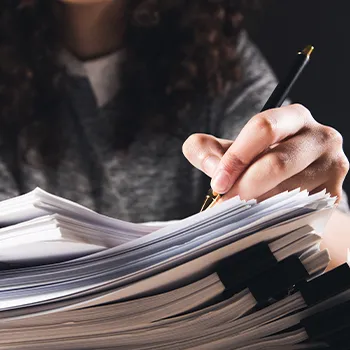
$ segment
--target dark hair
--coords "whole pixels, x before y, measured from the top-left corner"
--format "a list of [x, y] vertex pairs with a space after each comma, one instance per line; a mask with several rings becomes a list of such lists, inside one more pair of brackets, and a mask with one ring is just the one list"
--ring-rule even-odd
[[[121, 97], [125, 107], [124, 119], [116, 124], [116, 147], [125, 148], [131, 143], [137, 131], [144, 127], [144, 121], [155, 130], [165, 131], [176, 128], [181, 122], [181, 112], [191, 108], [197, 96], [201, 95], [211, 99], [224, 92], [226, 85], [238, 79], [240, 74], [238, 58], [236, 52], [237, 37], [241, 27], [244, 9], [255, 1], [243, 0], [128, 0], [126, 36], [127, 59], [122, 70], [122, 82]], [[60, 119], [56, 115], [64, 90], [65, 73], [56, 61], [60, 43], [52, 4], [53, 0], [32, 0], [33, 6], [20, 6], [13, 0], [1, 0], [0, 5], [0, 136], [2, 149], [9, 148], [18, 155], [33, 149], [43, 158], [45, 163], [55, 163], [60, 157]]]

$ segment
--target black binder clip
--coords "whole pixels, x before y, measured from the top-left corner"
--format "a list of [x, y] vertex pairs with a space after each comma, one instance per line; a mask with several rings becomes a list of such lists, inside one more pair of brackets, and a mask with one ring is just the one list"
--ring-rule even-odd
[[299, 282], [296, 287], [302, 295], [304, 300], [309, 307], [316, 304], [342, 292], [350, 288], [350, 268], [346, 262], [338, 267], [321, 275], [314, 279], [306, 282], [306, 281]]
[[225, 294], [227, 297], [237, 293], [248, 287], [249, 281], [265, 271], [270, 269], [278, 263], [267, 242], [261, 242], [227, 258], [219, 262], [217, 266], [217, 272], [220, 279], [226, 289]]
[[250, 281], [248, 284], [248, 288], [258, 303], [259, 304], [265, 304], [271, 300], [275, 300], [288, 295], [297, 283], [310, 277], [303, 264], [297, 256], [293, 255], [281, 261], [271, 269], [266, 271]]
[[326, 310], [307, 317], [300, 321], [300, 325], [304, 327], [310, 339], [314, 341], [331, 341], [333, 344], [344, 339], [350, 339], [350, 334], [349, 334], [350, 326], [350, 301], [339, 304], [330, 308]]
[[[321, 341], [326, 343], [330, 348], [334, 349], [343, 350], [350, 349], [350, 300], [342, 301], [346, 298], [342, 298], [338, 305], [332, 306], [327, 309], [314, 314], [301, 320], [300, 325], [304, 327], [309, 337], [313, 341]], [[350, 288], [350, 269], [346, 263], [310, 281], [300, 283], [297, 287], [309, 307], [318, 304], [344, 292]], [[350, 291], [348, 298], [350, 299]]]

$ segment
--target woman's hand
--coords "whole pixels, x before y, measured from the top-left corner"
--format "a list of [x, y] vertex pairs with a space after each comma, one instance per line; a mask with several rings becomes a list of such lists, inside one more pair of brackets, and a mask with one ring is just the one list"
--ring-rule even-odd
[[262, 200], [281, 192], [297, 188], [306, 189], [311, 192], [326, 189], [331, 195], [341, 197], [343, 181], [349, 169], [349, 163], [342, 149], [342, 137], [337, 131], [330, 127], [319, 124], [305, 107], [297, 104], [266, 111], [255, 116], [245, 125], [235, 141], [226, 140], [203, 134], [195, 134], [190, 136], [183, 145], [183, 153], [192, 164], [212, 178], [211, 186], [214, 191], [225, 195], [222, 199], [227, 199], [237, 195], [246, 200], [254, 198]]

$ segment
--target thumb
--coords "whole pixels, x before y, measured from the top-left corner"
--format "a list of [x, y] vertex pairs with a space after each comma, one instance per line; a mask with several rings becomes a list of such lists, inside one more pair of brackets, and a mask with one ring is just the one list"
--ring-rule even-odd
[[182, 149], [184, 155], [191, 164], [198, 169], [202, 171], [211, 178], [213, 176], [219, 164], [222, 157], [229, 147], [232, 145], [233, 141], [222, 139], [217, 138], [211, 135], [205, 134], [192, 134], [184, 143]]

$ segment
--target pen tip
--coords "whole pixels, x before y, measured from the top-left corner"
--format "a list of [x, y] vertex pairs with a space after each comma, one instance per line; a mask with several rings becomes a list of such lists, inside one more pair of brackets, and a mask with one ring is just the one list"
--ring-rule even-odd
[[303, 50], [302, 53], [308, 57], [310, 57], [312, 53], [314, 50], [314, 46], [310, 45], [306, 46]]

